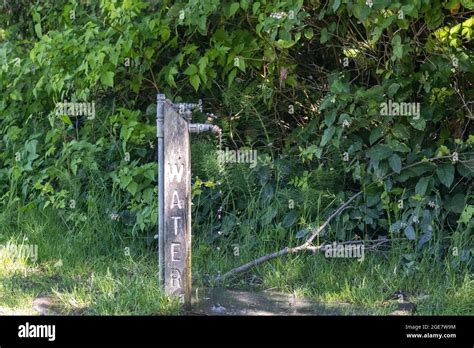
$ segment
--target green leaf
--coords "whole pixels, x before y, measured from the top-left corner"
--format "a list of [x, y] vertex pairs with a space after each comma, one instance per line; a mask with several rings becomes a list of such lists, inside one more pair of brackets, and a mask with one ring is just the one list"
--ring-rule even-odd
[[341, 0], [335, 0], [333, 4], [333, 12], [335, 13], [340, 6], [341, 2]]
[[146, 56], [147, 60], [150, 60], [151, 59], [154, 53], [154, 49], [151, 47], [147, 47], [145, 50], [145, 58]]
[[42, 37], [42, 30], [41, 25], [42, 24], [38, 23], [34, 25], [35, 32], [39, 39], [40, 38]]
[[373, 195], [368, 195], [367, 198], [367, 207], [372, 207], [379, 203], [381, 200], [380, 196], [379, 194], [375, 194]]
[[400, 84], [396, 83], [394, 83], [390, 85], [388, 89], [388, 94], [389, 98], [392, 98], [399, 89], [400, 88]]
[[127, 187], [127, 189], [134, 197], [138, 189], [138, 184], [136, 182], [132, 181]]
[[262, 197], [263, 201], [269, 201], [273, 198], [274, 194], [274, 190], [272, 185], [270, 184], [266, 184], [263, 189], [262, 193]]
[[233, 68], [235, 69], [232, 69], [228, 76], [228, 86], [230, 86], [234, 80], [236, 76], [237, 72], [237, 69]]
[[325, 125], [329, 127], [333, 124], [336, 118], [336, 112], [334, 111], [327, 114], [326, 115], [324, 121]]
[[299, 230], [296, 234], [296, 238], [299, 239], [304, 237], [311, 231], [307, 228], [303, 228], [305, 229]]
[[305, 38], [309, 40], [313, 39], [314, 33], [312, 28], [307, 28], [306, 30], [305, 28], [304, 34]]
[[396, 154], [393, 154], [389, 159], [389, 164], [393, 171], [399, 174], [401, 171], [401, 161], [400, 157]]
[[194, 75], [198, 72], [198, 68], [194, 64], [190, 64], [186, 70], [184, 72], [185, 75], [190, 76]]
[[415, 187], [415, 193], [420, 195], [423, 196], [424, 196], [427, 190], [431, 177], [422, 177], [418, 182]]
[[209, 61], [208, 57], [206, 56], [202, 57], [201, 57], [198, 62], [199, 69], [199, 73], [202, 75], [204, 75], [206, 70], [207, 65]]
[[131, 183], [132, 179], [132, 177], [128, 175], [125, 175], [120, 177], [120, 184], [121, 188], [125, 188]]
[[371, 132], [370, 136], [369, 137], [369, 141], [370, 145], [373, 145], [382, 135], [384, 128], [381, 126], [374, 128]]
[[393, 56], [397, 59], [401, 59], [403, 56], [403, 47], [401, 42], [401, 38], [398, 34], [394, 36], [392, 40], [393, 52]]
[[240, 6], [241, 5], [237, 2], [235, 2], [231, 4], [229, 10], [229, 17], [231, 17], [236, 13]]
[[426, 126], [426, 122], [425, 119], [421, 118], [421, 117], [417, 119], [410, 117], [409, 118], [409, 122], [415, 129], [423, 131], [424, 130]]
[[323, 136], [321, 140], [320, 146], [325, 146], [332, 138], [335, 132], [336, 128], [331, 126], [332, 127], [327, 128], [324, 132]]
[[243, 72], [245, 72], [246, 68], [246, 66], [245, 59], [242, 57], [238, 57], [238, 68]]
[[410, 135], [409, 131], [407, 127], [401, 124], [398, 123], [394, 125], [391, 130], [392, 134], [398, 139], [406, 140], [408, 139]]
[[296, 221], [298, 217], [298, 215], [297, 211], [293, 210], [290, 211], [290, 212], [286, 214], [283, 220], [282, 225], [283, 227], [288, 228], [292, 226]]
[[389, 232], [393, 233], [396, 232], [400, 232], [402, 221], [398, 220], [390, 226]]
[[459, 214], [464, 210], [465, 204], [465, 195], [460, 193], [459, 193], [451, 197], [446, 198], [445, 204], [445, 208], [449, 211]]
[[466, 205], [463, 210], [461, 215], [458, 221], [458, 223], [462, 223], [467, 224], [471, 221], [474, 214], [474, 205]]
[[442, 184], [449, 188], [453, 182], [454, 178], [454, 167], [452, 164], [447, 163], [447, 164], [440, 164], [436, 170], [436, 173], [438, 177]]
[[473, 10], [474, 8], [474, 1], [472, 0], [461, 0], [461, 2], [463, 6], [464, 7], [470, 10]]
[[152, 204], [154, 200], [154, 191], [153, 189], [149, 187], [150, 188], [145, 189], [142, 196], [144, 201], [149, 204]]
[[432, 235], [432, 232], [429, 230], [421, 236], [418, 241], [418, 247], [420, 247], [422, 246], [431, 239]]
[[329, 38], [328, 33], [328, 32], [327, 28], [323, 28], [321, 31], [320, 43], [323, 44], [327, 42]]
[[253, 15], [256, 15], [258, 10], [259, 10], [260, 6], [260, 2], [255, 2], [252, 6], [252, 11]]
[[271, 223], [276, 216], [278, 212], [276, 208], [270, 206], [263, 216], [262, 217], [262, 221], [261, 221], [263, 225], [267, 225]]
[[196, 91], [199, 89], [200, 83], [201, 81], [199, 76], [197, 75], [192, 75], [189, 80], [191, 84]]
[[67, 115], [61, 115], [60, 118], [63, 122], [67, 124], [72, 126], [73, 125], [70, 119]]
[[375, 160], [377, 161], [385, 159], [391, 156], [393, 153], [392, 149], [388, 146], [384, 144], [380, 144], [373, 147], [367, 151], [367, 156], [372, 159], [370, 160]]
[[414, 228], [411, 225], [406, 227], [404, 232], [406, 237], [411, 240], [415, 240], [416, 238], [416, 236]]
[[114, 73], [110, 71], [106, 71], [108, 72], [103, 72], [100, 78], [102, 84], [109, 87], [113, 87], [114, 83]]

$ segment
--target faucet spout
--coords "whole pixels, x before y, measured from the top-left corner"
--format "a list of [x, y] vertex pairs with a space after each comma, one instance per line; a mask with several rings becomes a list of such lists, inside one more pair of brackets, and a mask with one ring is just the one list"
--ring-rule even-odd
[[221, 133], [221, 129], [216, 125], [208, 124], [190, 123], [189, 126], [189, 132], [191, 133], [195, 133], [197, 134], [205, 132], [211, 132], [216, 134], [220, 134]]

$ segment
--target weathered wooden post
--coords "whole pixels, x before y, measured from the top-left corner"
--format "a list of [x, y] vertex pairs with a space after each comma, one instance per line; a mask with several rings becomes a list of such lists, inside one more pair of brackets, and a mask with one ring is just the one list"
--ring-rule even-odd
[[188, 305], [191, 303], [191, 289], [192, 285], [191, 268], [191, 180], [190, 133], [199, 133], [207, 131], [219, 133], [220, 129], [216, 126], [207, 124], [191, 124], [191, 110], [201, 105], [199, 104], [174, 104], [165, 98], [165, 94], [157, 94], [157, 129], [158, 151], [158, 231], [159, 253], [159, 281], [167, 294], [179, 297], [180, 301]]

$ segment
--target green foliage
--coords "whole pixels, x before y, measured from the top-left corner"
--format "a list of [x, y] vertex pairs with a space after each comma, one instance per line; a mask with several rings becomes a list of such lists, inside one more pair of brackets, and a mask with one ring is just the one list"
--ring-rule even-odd
[[[473, 225], [466, 207], [472, 205], [473, 141], [472, 130], [473, 68], [471, 1], [416, 0], [406, 4], [399, 1], [375, 1], [371, 7], [364, 1], [330, 1], [327, 6], [318, 1], [185, 1], [103, 0], [60, 2], [20, 2], [2, 7], [0, 35], [0, 133], [0, 204], [24, 209], [52, 207], [61, 211], [77, 225], [84, 221], [91, 191], [110, 192], [116, 203], [106, 214], [118, 214], [135, 235], [144, 231], [152, 239], [156, 222], [154, 99], [158, 90], [176, 101], [203, 98], [205, 106], [221, 116], [218, 121], [229, 147], [249, 146], [259, 151], [259, 164], [252, 169], [240, 164], [222, 168], [215, 162], [214, 151], [197, 144], [194, 151], [194, 222], [212, 225], [212, 242], [222, 231], [230, 243], [239, 242], [239, 233], [252, 226], [265, 230], [265, 238], [286, 245], [321, 223], [337, 205], [360, 189], [365, 193], [331, 225], [325, 238], [345, 239], [383, 235], [407, 237], [412, 248], [428, 247], [432, 238], [450, 238], [455, 233], [471, 233]], [[75, 116], [58, 113], [57, 102], [95, 103], [95, 115]], [[223, 221], [216, 221], [213, 213], [222, 202], [225, 212]], [[394, 103], [407, 103], [409, 109], [382, 111]], [[295, 201], [295, 210], [288, 209], [288, 200]]]

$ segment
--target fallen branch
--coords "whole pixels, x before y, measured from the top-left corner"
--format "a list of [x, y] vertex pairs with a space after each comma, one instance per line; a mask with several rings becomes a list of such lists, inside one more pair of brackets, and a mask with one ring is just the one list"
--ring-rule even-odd
[[[269, 260], [288, 254], [297, 253], [303, 251], [310, 251], [314, 253], [319, 252], [325, 252], [328, 247], [331, 247], [331, 244], [323, 244], [319, 246], [313, 246], [304, 244], [293, 248], [287, 247], [279, 251], [269, 254], [263, 256], [238, 267], [233, 269], [230, 271], [217, 278], [217, 281], [220, 281], [233, 275], [239, 273], [244, 272], [252, 268]], [[405, 240], [408, 238], [397, 238], [393, 239], [384, 239], [361, 241], [349, 241], [338, 243], [338, 245], [355, 244], [363, 244], [364, 246], [367, 244], [373, 244], [366, 247], [367, 250], [375, 249], [380, 246], [387, 243], [391, 242], [395, 240]]]
[[226, 278], [237, 273], [243, 272], [260, 264], [267, 261], [277, 257], [292, 253], [295, 253], [308, 250], [314, 253], [320, 250], [324, 245], [316, 246], [312, 246], [311, 244], [315, 237], [319, 235], [324, 228], [326, 228], [331, 221], [333, 219], [343, 211], [348, 208], [349, 204], [356, 198], [362, 194], [362, 191], [360, 191], [338, 207], [327, 219], [323, 224], [312, 233], [302, 245], [293, 248], [287, 247], [279, 251], [269, 254], [263, 256], [245, 264], [241, 266], [237, 267], [217, 278], [218, 281]]
[[[358, 192], [349, 199], [338, 207], [327, 219], [324, 223], [320, 226], [306, 239], [305, 243], [293, 248], [287, 247], [278, 251], [260, 257], [236, 268], [235, 268], [220, 276], [215, 280], [220, 281], [232, 275], [243, 272], [267, 261], [278, 257], [303, 251], [312, 251], [315, 253], [322, 250], [330, 244], [323, 244], [319, 246], [313, 246], [312, 242], [329, 224], [333, 219], [349, 207], [350, 203], [363, 194], [363, 190]], [[452, 159], [452, 155], [448, 155], [446, 156], [438, 156], [423, 160], [407, 165], [400, 170], [402, 171], [424, 163], [445, 159]], [[393, 240], [391, 239], [378, 240], [360, 241], [359, 243], [380, 243], [375, 246], [371, 246], [370, 248], [375, 248], [380, 245]], [[397, 173], [396, 172], [392, 172], [381, 178], [383, 180]], [[353, 241], [348, 242], [338, 243], [340, 244], [358, 243]]]

